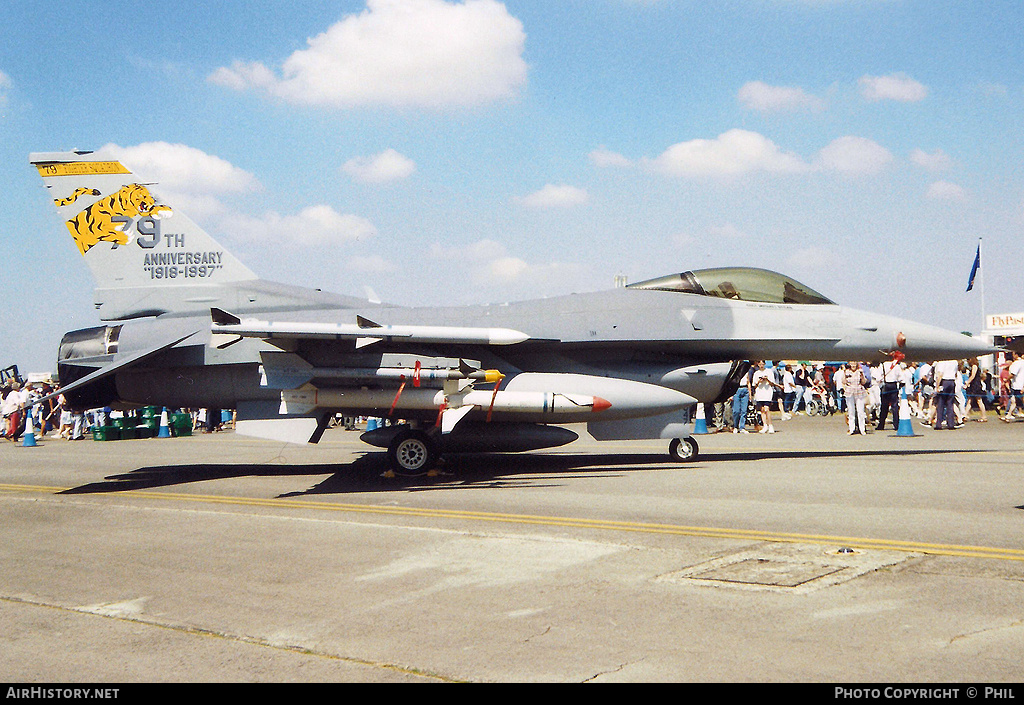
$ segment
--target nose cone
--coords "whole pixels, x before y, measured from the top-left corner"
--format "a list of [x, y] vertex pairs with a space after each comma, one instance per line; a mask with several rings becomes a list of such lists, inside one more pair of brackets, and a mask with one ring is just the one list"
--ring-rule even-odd
[[942, 359], [955, 359], [976, 357], [994, 353], [998, 349], [980, 339], [931, 326], [904, 321], [898, 321], [894, 337], [896, 348], [902, 351], [912, 361], [926, 361]]
[[980, 339], [938, 327], [889, 316], [874, 314], [844, 308], [840, 316], [844, 326], [834, 349], [840, 359], [877, 359], [882, 354], [896, 350], [902, 351], [909, 361], [927, 361], [970, 358], [995, 353], [998, 349]]

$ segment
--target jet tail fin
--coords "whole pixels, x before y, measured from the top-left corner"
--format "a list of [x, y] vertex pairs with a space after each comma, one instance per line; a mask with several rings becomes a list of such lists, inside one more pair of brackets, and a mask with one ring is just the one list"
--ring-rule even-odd
[[224, 286], [257, 279], [255, 274], [171, 203], [161, 198], [158, 185], [145, 182], [120, 163], [88, 152], [31, 153], [30, 161], [37, 169], [76, 246], [90, 268], [96, 284], [96, 304], [104, 320], [115, 320], [185, 310], [209, 308], [214, 300], [230, 310], [233, 301], [224, 298]]

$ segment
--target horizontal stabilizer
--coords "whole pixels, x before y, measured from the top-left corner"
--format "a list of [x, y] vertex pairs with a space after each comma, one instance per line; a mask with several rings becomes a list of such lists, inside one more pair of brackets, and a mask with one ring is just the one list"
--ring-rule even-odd
[[[193, 331], [163, 344], [124, 356], [113, 363], [99, 368], [72, 383], [64, 386], [57, 392], [44, 399], [72, 392], [87, 386], [118, 371], [130, 367], [172, 348], [200, 331]], [[69, 361], [70, 365], [74, 361]]]

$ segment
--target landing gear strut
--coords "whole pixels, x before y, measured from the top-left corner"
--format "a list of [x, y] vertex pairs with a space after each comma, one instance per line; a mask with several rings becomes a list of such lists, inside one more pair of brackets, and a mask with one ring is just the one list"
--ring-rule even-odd
[[679, 439], [674, 439], [670, 442], [669, 449], [669, 454], [673, 460], [680, 462], [690, 462], [696, 459], [699, 453], [699, 448], [697, 442], [691, 437]]

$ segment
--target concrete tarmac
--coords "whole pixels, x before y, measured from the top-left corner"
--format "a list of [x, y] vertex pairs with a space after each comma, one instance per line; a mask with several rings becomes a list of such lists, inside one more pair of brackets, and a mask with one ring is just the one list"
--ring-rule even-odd
[[246, 682], [618, 682], [1019, 683], [1024, 677], [1024, 423], [1004, 424], [993, 419], [938, 433], [913, 422], [913, 438], [889, 430], [851, 437], [839, 417], [775, 420], [776, 434], [697, 435], [702, 454], [693, 464], [672, 463], [663, 441], [596, 443], [586, 437], [560, 449], [513, 455], [451, 457], [441, 476], [386, 479], [384, 453], [358, 442], [358, 433], [331, 429], [316, 447], [295, 447], [223, 433], [183, 438], [96, 442], [41, 438], [35, 448], [0, 444], [0, 681], [21, 683]]

